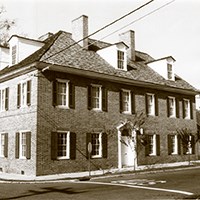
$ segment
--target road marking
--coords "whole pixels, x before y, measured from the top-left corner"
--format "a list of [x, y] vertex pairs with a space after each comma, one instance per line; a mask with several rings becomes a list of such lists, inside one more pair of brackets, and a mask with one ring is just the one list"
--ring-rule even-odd
[[127, 187], [141, 189], [151, 190], [160, 191], [166, 192], [177, 193], [187, 195], [194, 195], [194, 194], [189, 192], [177, 190], [168, 189], [160, 188], [147, 187], [143, 186], [130, 185], [126, 184], [119, 184], [113, 183], [97, 182], [87, 181], [81, 182], [80, 183], [79, 181], [75, 183], [79, 183], [94, 184], [104, 185], [117, 186]]

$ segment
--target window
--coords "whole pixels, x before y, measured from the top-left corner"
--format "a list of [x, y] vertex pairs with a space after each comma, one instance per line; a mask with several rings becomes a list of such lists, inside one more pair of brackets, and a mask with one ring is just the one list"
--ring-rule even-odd
[[107, 92], [106, 88], [99, 85], [92, 84], [92, 85], [88, 87], [88, 107], [89, 111], [90, 109], [94, 110], [107, 111]]
[[125, 113], [131, 113], [132, 108], [133, 110], [131, 103], [132, 105], [132, 101], [135, 99], [132, 99], [133, 97], [134, 96], [130, 94], [132, 94], [131, 91], [127, 90], [122, 90], [120, 93], [120, 112]]
[[8, 110], [8, 106], [9, 96], [9, 88], [4, 88], [6, 89], [1, 89], [0, 92], [0, 111], [3, 111]]
[[176, 115], [176, 102], [174, 97], [168, 97], [168, 117], [175, 117]]
[[183, 153], [186, 154], [194, 154], [195, 152], [195, 140], [194, 135], [189, 135], [187, 140], [188, 142], [186, 145], [184, 142], [183, 147]]
[[118, 69], [124, 69], [124, 65], [125, 55], [123, 51], [118, 50], [117, 52], [118, 62]]
[[155, 95], [153, 94], [147, 94], [146, 97], [146, 107], [147, 115], [153, 115], [151, 116], [155, 115]]
[[147, 145], [145, 146], [146, 156], [153, 156], [160, 155], [160, 136], [155, 134], [151, 134], [153, 135], [146, 135], [147, 139]]
[[[107, 156], [107, 134], [105, 133], [99, 132], [101, 133], [87, 133], [87, 143], [86, 141], [87, 147], [90, 141], [91, 142], [92, 148], [91, 154], [91, 158], [106, 158]], [[89, 155], [88, 148], [87, 149], [87, 158]]]
[[53, 105], [56, 106], [63, 108], [75, 108], [75, 88], [74, 86], [71, 82], [67, 80], [57, 79], [57, 80], [53, 82]]
[[8, 134], [6, 133], [1, 133], [0, 136], [0, 157], [7, 157], [8, 155]]
[[52, 132], [51, 137], [51, 157], [53, 160], [60, 159], [75, 159], [76, 155], [76, 134], [72, 132], [68, 131], [58, 131], [56, 132]]
[[172, 65], [168, 63], [167, 66], [168, 79], [171, 80], [172, 80], [173, 76], [172, 67]]
[[16, 45], [12, 47], [12, 65], [16, 64], [16, 59], [17, 53], [16, 55], [17, 47]]
[[191, 118], [190, 111], [190, 106], [191, 106], [190, 104], [190, 100], [186, 99], [184, 99], [183, 102], [183, 118], [186, 119], [190, 119]]
[[179, 135], [168, 135], [168, 154], [171, 155], [175, 155], [180, 154], [180, 140], [178, 136]]
[[31, 104], [31, 80], [29, 80], [18, 84], [17, 89], [17, 106], [18, 108], [28, 106], [32, 105]]
[[17, 132], [16, 135], [16, 147], [15, 151], [16, 155], [16, 158], [25, 159], [30, 159], [31, 157], [31, 132], [25, 131], [21, 131], [23, 132]]

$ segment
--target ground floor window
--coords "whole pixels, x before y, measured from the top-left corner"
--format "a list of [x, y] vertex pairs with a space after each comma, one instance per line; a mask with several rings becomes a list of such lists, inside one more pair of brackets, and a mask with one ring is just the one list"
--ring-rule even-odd
[[151, 135], [146, 135], [146, 139], [147, 143], [145, 147], [146, 155], [147, 156], [154, 156], [158, 155], [156, 156], [160, 155], [160, 135], [154, 134], [149, 134]]
[[0, 157], [7, 157], [8, 155], [8, 134], [6, 133], [1, 133], [0, 136]]

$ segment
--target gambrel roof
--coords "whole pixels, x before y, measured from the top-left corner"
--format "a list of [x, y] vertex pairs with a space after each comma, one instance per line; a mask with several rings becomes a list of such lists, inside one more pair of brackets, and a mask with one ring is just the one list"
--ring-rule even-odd
[[89, 39], [89, 44], [91, 44], [87, 50], [82, 48], [79, 44], [75, 44], [69, 48], [67, 47], [75, 43], [71, 36], [71, 34], [63, 31], [59, 31], [45, 41], [45, 45], [33, 54], [26, 58], [16, 65], [6, 68], [0, 71], [0, 76], [11, 71], [36, 62], [42, 63], [50, 65], [54, 65], [54, 70], [57, 66], [61, 66], [65, 68], [72, 68], [81, 71], [84, 76], [84, 71], [90, 72], [97, 73], [103, 76], [106, 75], [110, 77], [110, 81], [112, 81], [112, 77], [116, 79], [117, 78], [123, 78], [123, 80], [131, 81], [135, 81], [141, 83], [145, 83], [145, 85], [152, 84], [156, 86], [168, 88], [174, 88], [184, 90], [195, 93], [197, 93], [197, 90], [187, 82], [176, 75], [175, 77], [175, 81], [166, 80], [160, 75], [148, 66], [146, 63], [150, 62], [155, 60], [151, 56], [147, 54], [142, 52], [136, 51], [136, 61], [128, 60], [128, 70], [126, 71], [116, 69], [103, 59], [100, 55], [95, 52], [98, 50], [109, 46], [113, 44]]

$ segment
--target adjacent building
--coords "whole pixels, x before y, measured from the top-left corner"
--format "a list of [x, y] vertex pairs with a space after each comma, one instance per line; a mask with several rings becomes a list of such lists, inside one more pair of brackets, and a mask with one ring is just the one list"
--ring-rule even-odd
[[[159, 163], [165, 163], [186, 161], [189, 153], [192, 160], [198, 159], [199, 150], [195, 144], [194, 137], [197, 132], [196, 122], [195, 95], [199, 92], [175, 73], [175, 59], [171, 56], [155, 59], [146, 53], [135, 50], [135, 31], [129, 31], [120, 35], [118, 43], [112, 44], [88, 38], [88, 16], [82, 16], [72, 21], [72, 34], [62, 31], [55, 34], [49, 33], [36, 40], [26, 38], [15, 35], [9, 39], [9, 48], [0, 47], [0, 164], [0, 170], [4, 172], [39, 176], [42, 175], [88, 171], [88, 159], [90, 155], [92, 170], [107, 169], [114, 169]], [[182, 144], [176, 130], [187, 128], [191, 131], [190, 144], [186, 149]], [[93, 147], [88, 149], [89, 144]]]

